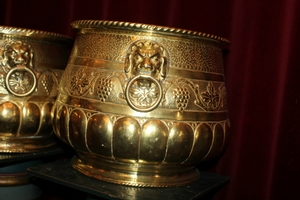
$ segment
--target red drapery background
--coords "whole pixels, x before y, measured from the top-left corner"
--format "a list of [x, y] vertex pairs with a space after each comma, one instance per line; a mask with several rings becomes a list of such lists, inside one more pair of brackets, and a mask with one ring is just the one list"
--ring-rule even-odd
[[247, 200], [300, 199], [300, 193], [298, 186], [300, 179], [300, 72], [298, 59], [300, 55], [300, 23], [296, 20], [300, 19], [300, 1], [296, 0], [275, 1], [247, 0], [184, 0], [99, 0], [95, 1], [91, 0], [79, 1], [73, 0], [2, 0], [0, 10], [0, 25], [12, 26], [42, 30], [60, 33], [76, 37], [69, 24], [77, 19], [100, 19], [148, 23], [205, 32], [227, 38], [232, 42], [228, 47], [229, 53], [224, 59], [229, 111], [229, 115], [231, 122], [231, 136], [228, 148], [223, 156], [209, 168], [210, 171], [231, 177], [231, 181], [215, 195], [214, 200]]

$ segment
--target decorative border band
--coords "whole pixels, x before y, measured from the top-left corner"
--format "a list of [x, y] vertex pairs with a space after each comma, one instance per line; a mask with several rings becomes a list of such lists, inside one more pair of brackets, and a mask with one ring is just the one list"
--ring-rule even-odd
[[[116, 71], [117, 70], [123, 71], [124, 69], [124, 63], [115, 61], [111, 61], [100, 59], [93, 58], [77, 57], [79, 56], [74, 57], [70, 56], [68, 63], [68, 65], [73, 66], [81, 66], [94, 68], [101, 69]], [[179, 68], [175, 68], [171, 66], [170, 65], [169, 74], [169, 75], [174, 76], [178, 76], [179, 73], [182, 78], [196, 79], [199, 80], [207, 80], [224, 82], [224, 75], [222, 74], [212, 73], [208, 73], [197, 70], [188, 70]]]
[[227, 120], [228, 116], [227, 115], [227, 110], [206, 112], [207, 111], [190, 111], [186, 110], [183, 112], [174, 109], [174, 110], [162, 108], [157, 108], [149, 112], [143, 112], [133, 111], [129, 106], [125, 105], [118, 104], [112, 103], [106, 103], [108, 102], [102, 103], [96, 100], [77, 98], [72, 96], [60, 94], [56, 100], [66, 106], [70, 106], [74, 108], [71, 109], [82, 109], [90, 111], [92, 115], [96, 111], [107, 113], [120, 115], [127, 116], [129, 115], [134, 117], [151, 118], [154, 116], [158, 119], [174, 120], [187, 121], [218, 121]]

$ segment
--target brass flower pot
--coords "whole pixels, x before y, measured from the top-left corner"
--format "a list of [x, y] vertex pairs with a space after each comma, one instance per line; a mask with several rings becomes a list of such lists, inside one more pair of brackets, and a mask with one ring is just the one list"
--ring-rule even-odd
[[57, 136], [76, 150], [77, 154], [71, 161], [72, 166], [77, 170], [90, 177], [114, 183], [134, 186], [149, 187], [162, 187], [175, 186], [187, 184], [198, 179], [200, 175], [195, 165], [200, 162], [217, 156], [225, 149], [228, 138], [229, 122], [227, 116], [226, 93], [224, 82], [222, 51], [223, 45], [229, 44], [226, 39], [202, 33], [179, 29], [144, 24], [110, 21], [93, 21], [84, 20], [72, 22], [72, 27], [78, 31], [70, 58], [62, 79], [59, 90], [59, 94], [53, 108], [54, 119], [53, 124], [54, 130]]
[[54, 33], [13, 27], [0, 26], [0, 152], [25, 153], [43, 150], [54, 145], [56, 140], [53, 132], [51, 110], [57, 95], [57, 89], [62, 74], [67, 64], [70, 48], [73, 41], [69, 37]]

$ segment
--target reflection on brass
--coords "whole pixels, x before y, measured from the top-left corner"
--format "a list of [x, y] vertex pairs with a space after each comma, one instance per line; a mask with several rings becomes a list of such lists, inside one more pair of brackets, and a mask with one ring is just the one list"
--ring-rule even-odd
[[69, 56], [68, 49], [72, 43], [72, 39], [59, 34], [35, 30], [11, 27], [0, 26], [0, 152], [8, 152], [25, 153], [38, 151], [54, 145], [55, 142], [51, 124], [52, 119], [51, 110], [57, 95], [57, 88], [61, 77]]
[[2, 187], [9, 186], [13, 186], [29, 184], [30, 182], [30, 178], [31, 176], [26, 172], [22, 173], [18, 173], [8, 174], [0, 174], [0, 186]]
[[202, 33], [179, 29], [134, 23], [106, 21], [76, 21], [72, 25], [78, 32], [70, 58], [59, 88], [59, 93], [53, 108], [53, 125], [54, 131], [59, 138], [71, 146], [77, 151], [77, 155], [72, 161], [72, 165], [75, 169], [88, 176], [98, 179], [114, 183], [142, 187], [163, 187], [184, 185], [192, 182], [202, 177], [194, 166], [198, 163], [215, 157], [221, 154], [227, 146], [229, 130], [229, 121], [227, 115], [226, 90], [224, 80], [222, 48], [229, 43], [226, 39]]

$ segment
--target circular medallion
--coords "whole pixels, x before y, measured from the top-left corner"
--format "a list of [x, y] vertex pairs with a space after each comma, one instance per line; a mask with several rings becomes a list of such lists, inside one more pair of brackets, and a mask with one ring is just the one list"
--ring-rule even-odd
[[9, 91], [10, 92], [16, 96], [22, 97], [30, 94], [35, 90], [37, 83], [36, 77], [33, 71], [30, 69], [24, 66], [16, 66], [9, 71], [6, 76], [5, 82], [6, 86]]
[[150, 111], [154, 109], [158, 106], [161, 101], [163, 95], [162, 88], [159, 82], [154, 78], [150, 76], [143, 75], [139, 75], [130, 80], [127, 85], [126, 90], [126, 96], [128, 104], [135, 110], [145, 112]]

